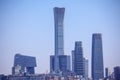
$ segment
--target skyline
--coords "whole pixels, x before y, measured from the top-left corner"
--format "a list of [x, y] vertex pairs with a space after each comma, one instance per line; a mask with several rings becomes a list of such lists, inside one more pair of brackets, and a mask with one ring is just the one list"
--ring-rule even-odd
[[[76, 41], [82, 41], [83, 43], [83, 54], [89, 61], [89, 69], [91, 69], [91, 54], [92, 34], [95, 33], [102, 33], [103, 37], [103, 48], [104, 64], [104, 68], [110, 66], [110, 70], [111, 69], [115, 66], [120, 65], [119, 63], [120, 51], [119, 46], [120, 48], [120, 36], [119, 38], [120, 31], [119, 33], [120, 27], [119, 29], [120, 23], [120, 14], [119, 16], [120, 11], [120, 7], [119, 2], [112, 1], [108, 3], [107, 2], [107, 1], [90, 2], [90, 3], [79, 1], [71, 1], [67, 2], [62, 0], [57, 2], [53, 1], [34, 1], [13, 1], [11, 0], [9, 4], [9, 2], [1, 1], [0, 3], [4, 3], [0, 6], [0, 11], [3, 11], [0, 14], [1, 19], [0, 20], [0, 38], [1, 36], [0, 45], [0, 55], [1, 53], [0, 60], [1, 67], [0, 69], [0, 73], [6, 74], [11, 73], [11, 68], [13, 64], [14, 54], [18, 53], [27, 55], [34, 56], [36, 57], [37, 63], [38, 65], [36, 69], [37, 73], [42, 73], [49, 69], [49, 56], [53, 54], [54, 54], [54, 25], [53, 8], [56, 7], [65, 7], [66, 10], [64, 20], [64, 28], [65, 28], [64, 32], [65, 36], [64, 35], [65, 49], [65, 55], [71, 55], [71, 52], [74, 47], [75, 40]], [[4, 62], [9, 64], [3, 64], [3, 60]], [[11, 59], [8, 61], [4, 61], [8, 59]], [[42, 64], [47, 63], [44, 65]], [[40, 12], [43, 11], [43, 13]], [[116, 53], [116, 55], [113, 54]], [[90, 73], [89, 76], [91, 76]]]

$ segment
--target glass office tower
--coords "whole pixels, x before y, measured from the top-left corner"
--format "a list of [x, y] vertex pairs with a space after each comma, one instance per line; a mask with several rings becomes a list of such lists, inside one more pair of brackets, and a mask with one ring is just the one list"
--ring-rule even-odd
[[98, 80], [104, 78], [104, 68], [103, 65], [104, 67], [103, 62], [103, 55], [102, 42], [102, 35], [100, 33], [96, 33], [92, 35], [92, 76], [93, 80]]
[[77, 41], [76, 43], [75, 41], [75, 49], [73, 53], [74, 55], [73, 54], [74, 60], [73, 58], [74, 62], [73, 60], [74, 64], [73, 62], [74, 68], [75, 69], [73, 69], [77, 76], [78, 75], [85, 77], [84, 76], [84, 68], [83, 55], [82, 42], [81, 41]]
[[33, 69], [37, 66], [36, 63], [36, 58], [34, 57], [24, 55], [18, 54], [16, 54], [14, 58], [14, 65], [12, 69], [12, 74], [25, 74], [23, 73], [31, 74], [35, 74], [35, 70]]
[[64, 55], [64, 32], [63, 34], [64, 30], [63, 31], [64, 27], [63, 25], [64, 21], [64, 16], [65, 8], [61, 8], [55, 7], [54, 10], [54, 20], [55, 34], [55, 71], [59, 71], [60, 70], [59, 67], [59, 55]]

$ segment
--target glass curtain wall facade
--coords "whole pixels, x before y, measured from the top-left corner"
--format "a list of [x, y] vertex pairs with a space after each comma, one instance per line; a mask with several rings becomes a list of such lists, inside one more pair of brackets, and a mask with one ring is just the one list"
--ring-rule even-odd
[[99, 33], [94, 33], [92, 36], [92, 79], [94, 80], [98, 80], [104, 78], [104, 68], [103, 65], [104, 67], [103, 62], [103, 55], [102, 42], [102, 35]]
[[73, 55], [74, 59], [73, 58], [74, 62], [73, 60], [74, 64], [72, 65], [74, 65], [74, 69], [73, 69], [76, 74], [76, 75], [80, 75], [84, 77], [84, 68], [83, 55], [82, 42], [81, 41], [77, 41], [76, 43], [75, 41], [75, 49], [73, 53], [74, 53], [74, 57]]

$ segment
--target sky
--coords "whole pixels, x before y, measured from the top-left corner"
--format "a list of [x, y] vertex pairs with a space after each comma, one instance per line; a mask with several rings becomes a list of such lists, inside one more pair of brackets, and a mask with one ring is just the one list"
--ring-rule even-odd
[[120, 31], [120, 1], [118, 0], [0, 0], [0, 74], [11, 74], [11, 68], [13, 67], [14, 59], [14, 55], [18, 53], [25, 55], [32, 56], [36, 57], [37, 62], [36, 73], [44, 73], [48, 70], [49, 72], [49, 68], [50, 60], [49, 56], [54, 54], [54, 21], [53, 8], [56, 7], [65, 7], [64, 28], [64, 47], [65, 47], [64, 51], [66, 55], [71, 55], [71, 51], [74, 50], [75, 41], [82, 41], [83, 49], [83, 56], [89, 60], [89, 76], [91, 76], [91, 54], [92, 38], [92, 34], [95, 33], [102, 33], [103, 48], [104, 64], [104, 68], [108, 66], [111, 70], [112, 73], [114, 67], [116, 66], [120, 66]]

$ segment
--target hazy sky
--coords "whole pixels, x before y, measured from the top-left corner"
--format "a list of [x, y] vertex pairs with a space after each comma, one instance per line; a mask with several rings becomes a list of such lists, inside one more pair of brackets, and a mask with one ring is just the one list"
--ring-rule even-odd
[[54, 23], [53, 8], [56, 7], [65, 7], [64, 29], [64, 38], [65, 54], [71, 55], [71, 51], [74, 49], [74, 45], [75, 41], [82, 41], [83, 43], [84, 56], [88, 59], [89, 59], [89, 73], [90, 75], [91, 65], [91, 54], [92, 34], [95, 33], [102, 33], [103, 43], [104, 66], [104, 67], [108, 67], [112, 70], [114, 66], [120, 66], [120, 13], [120, 0], [0, 0], [0, 74], [11, 74], [11, 69], [13, 65], [14, 60], [14, 56], [17, 52], [18, 53], [25, 55], [34, 56], [36, 57], [37, 63], [36, 73], [43, 73], [47, 71], [45, 70], [49, 70], [49, 56], [53, 54], [54, 54]]

